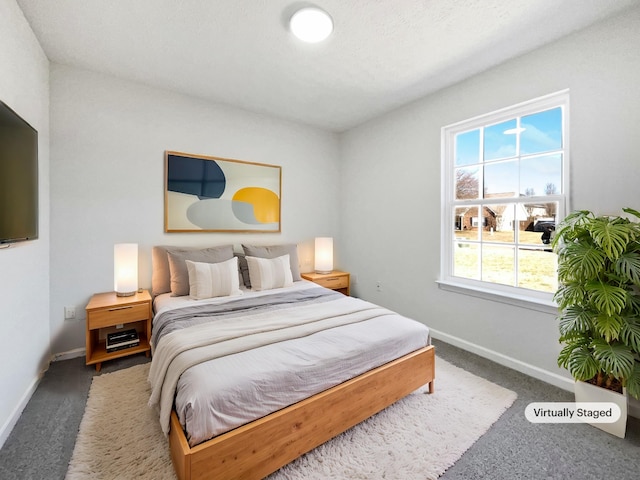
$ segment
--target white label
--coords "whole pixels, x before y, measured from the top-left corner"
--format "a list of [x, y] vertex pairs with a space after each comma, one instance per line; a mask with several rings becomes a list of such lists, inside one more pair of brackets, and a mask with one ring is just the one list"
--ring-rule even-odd
[[612, 402], [534, 402], [526, 406], [525, 413], [525, 417], [532, 423], [614, 423], [621, 417], [621, 411], [619, 406]]

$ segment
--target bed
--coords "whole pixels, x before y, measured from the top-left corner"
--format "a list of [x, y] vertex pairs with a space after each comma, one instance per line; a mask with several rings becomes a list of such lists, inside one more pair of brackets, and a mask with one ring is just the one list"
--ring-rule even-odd
[[233, 246], [192, 249], [177, 247], [153, 247], [154, 317], [152, 343], [153, 356], [149, 378], [152, 389], [150, 404], [158, 409], [160, 425], [168, 436], [173, 464], [179, 479], [263, 478], [298, 457], [376, 413], [427, 383], [432, 393], [436, 364], [427, 326], [375, 305], [319, 286], [299, 277], [296, 245], [258, 246], [243, 245], [244, 255], [233, 253]]

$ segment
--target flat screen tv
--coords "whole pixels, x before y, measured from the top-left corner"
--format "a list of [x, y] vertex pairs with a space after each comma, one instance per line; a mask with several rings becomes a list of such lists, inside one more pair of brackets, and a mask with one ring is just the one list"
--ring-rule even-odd
[[36, 130], [5, 104], [0, 101], [0, 244], [4, 244], [34, 239], [38, 238], [38, 135]]

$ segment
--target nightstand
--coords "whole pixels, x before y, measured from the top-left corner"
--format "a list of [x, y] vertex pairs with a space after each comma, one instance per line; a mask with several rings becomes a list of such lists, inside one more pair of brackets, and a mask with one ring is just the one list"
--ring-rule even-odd
[[335, 270], [330, 273], [324, 274], [312, 272], [306, 273], [302, 273], [300, 277], [330, 289], [335, 290], [348, 296], [350, 295], [350, 273]]
[[[151, 297], [146, 289], [131, 296], [123, 297], [118, 297], [115, 292], [98, 293], [92, 296], [86, 307], [86, 365], [96, 364], [96, 370], [100, 371], [102, 362], [108, 360], [143, 352], [149, 357], [151, 348], [149, 342], [151, 335], [152, 305]], [[139, 345], [125, 349], [107, 352], [106, 345], [106, 338], [108, 334], [129, 329], [135, 329], [138, 333]]]

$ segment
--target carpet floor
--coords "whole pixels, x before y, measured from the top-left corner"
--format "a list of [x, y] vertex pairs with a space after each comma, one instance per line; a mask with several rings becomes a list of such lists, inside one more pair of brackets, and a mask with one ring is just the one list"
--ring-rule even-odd
[[[454, 366], [438, 358], [436, 364], [436, 392], [430, 395], [420, 389], [366, 421], [333, 439], [271, 475], [269, 480], [323, 480], [328, 478], [343, 479], [435, 480], [461, 456], [500, 416], [517, 399], [515, 393]], [[150, 480], [175, 478], [169, 456], [167, 440], [161, 432], [155, 411], [145, 406], [150, 392], [147, 381], [148, 363], [94, 378], [67, 475], [67, 480], [133, 478]]]
[[[438, 357], [469, 372], [516, 392], [518, 397], [512, 406], [465, 453], [462, 457], [441, 476], [439, 480], [462, 480], [479, 479], [502, 480], [564, 480], [569, 479], [592, 480], [614, 479], [619, 480], [637, 480], [640, 467], [640, 419], [629, 416], [626, 439], [619, 439], [587, 424], [531, 424], [524, 416], [526, 406], [532, 402], [573, 401], [573, 394], [436, 339], [434, 343]], [[104, 363], [100, 374], [81, 357], [52, 363], [0, 451], [0, 480], [63, 480], [67, 472], [93, 378], [150, 361], [143, 355], [135, 355]]]

